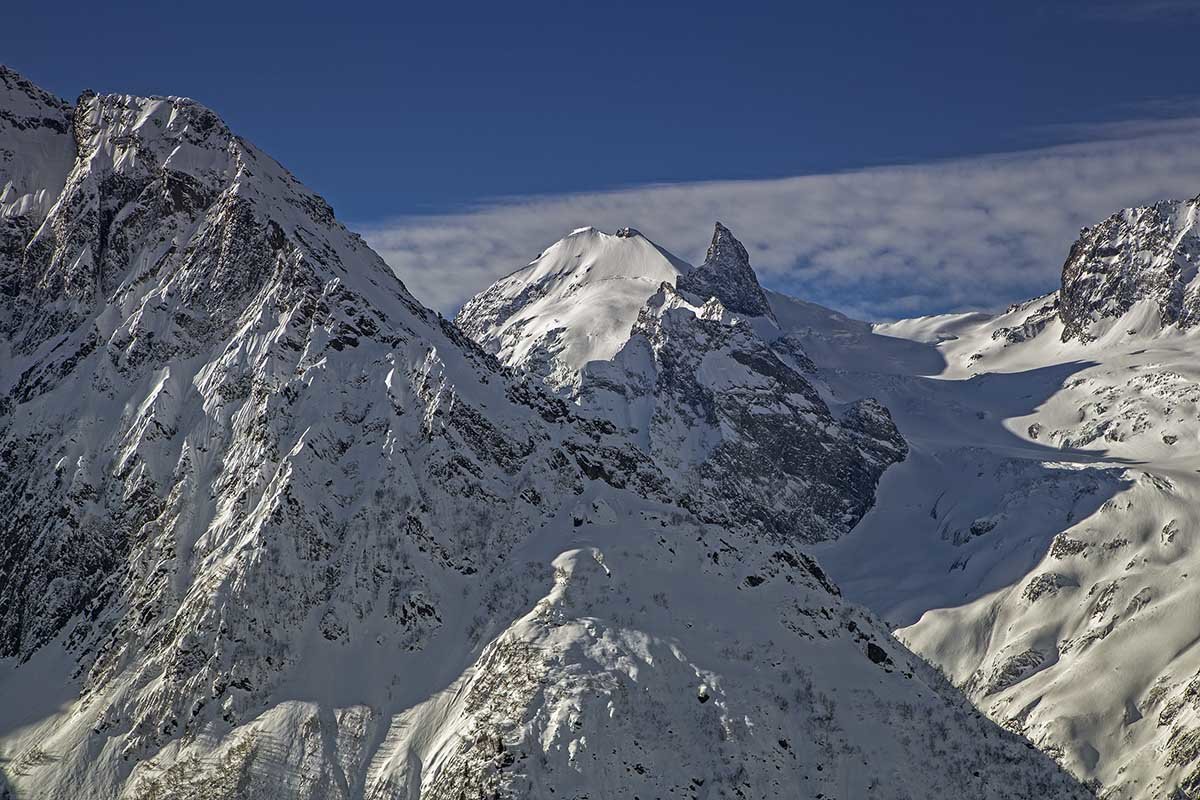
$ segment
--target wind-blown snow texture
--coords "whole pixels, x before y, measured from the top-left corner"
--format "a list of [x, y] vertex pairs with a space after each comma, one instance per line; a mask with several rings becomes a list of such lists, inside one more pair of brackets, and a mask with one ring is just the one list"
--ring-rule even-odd
[[[941, 677], [899, 645], [869, 613], [848, 604], [793, 538], [764, 535], [700, 482], [690, 505], [677, 502], [677, 481], [631, 433], [516, 379], [451, 325], [420, 305], [321, 199], [192, 100], [85, 94], [72, 108], [0, 69], [4, 199], [0, 320], [0, 793], [20, 798], [778, 797], [1084, 797], [1087, 793], [1023, 740], [979, 716]], [[878, 405], [853, 406], [834, 421], [780, 357], [769, 354], [713, 303], [699, 310], [681, 297], [676, 308], [689, 335], [739, 340], [712, 350], [712, 358], [746, 367], [732, 387], [714, 370], [701, 396], [756, 389], [747, 405], [717, 410], [716, 429], [743, 413], [796, 417], [864, 456], [847, 467], [875, 474], [902, 449]], [[859, 485], [840, 500], [833, 483], [821, 495], [835, 512], [855, 515], [871, 502]]]

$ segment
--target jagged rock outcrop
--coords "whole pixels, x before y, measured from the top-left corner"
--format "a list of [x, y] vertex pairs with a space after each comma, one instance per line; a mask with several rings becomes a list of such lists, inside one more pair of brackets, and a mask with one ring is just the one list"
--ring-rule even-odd
[[748, 254], [741, 242], [736, 239], [728, 228], [717, 222], [705, 260], [700, 266], [680, 276], [676, 286], [681, 292], [693, 294], [702, 300], [712, 297], [718, 298], [726, 309], [736, 314], [751, 317], [763, 316], [774, 319], [774, 314], [751, 266]]
[[1125, 209], [1096, 226], [1084, 229], [1072, 248], [1062, 271], [1062, 285], [1058, 300], [1059, 314], [1063, 322], [1063, 340], [1093, 338], [1093, 324], [1121, 318], [1142, 301], [1149, 303], [1159, 325], [1192, 328], [1200, 321], [1200, 285], [1195, 281], [1200, 260], [1200, 238], [1196, 226], [1200, 197], [1187, 201], [1166, 201], [1147, 207]]

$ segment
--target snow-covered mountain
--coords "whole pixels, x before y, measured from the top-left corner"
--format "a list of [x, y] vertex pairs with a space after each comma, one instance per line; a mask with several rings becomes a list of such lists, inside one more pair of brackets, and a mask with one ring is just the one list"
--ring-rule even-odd
[[[872, 397], [889, 410], [907, 446], [907, 457], [884, 473], [872, 508], [851, 533], [836, 532], [812, 550], [850, 597], [883, 615], [913, 649], [939, 666], [996, 722], [1027, 735], [1107, 799], [1200, 797], [1200, 631], [1196, 531], [1200, 529], [1200, 329], [1197, 325], [1195, 200], [1126, 210], [1081, 233], [1063, 268], [1061, 290], [994, 315], [956, 314], [872, 326], [777, 292], [745, 292], [745, 249], [727, 247], [701, 269], [681, 268], [629, 323], [629, 344], [602, 362], [581, 366], [560, 360], [551, 346], [536, 360], [522, 356], [523, 335], [545, 321], [523, 304], [517, 272], [504, 289], [524, 324], [472, 327], [470, 318], [490, 294], [483, 293], [460, 314], [465, 329], [517, 369], [549, 383], [581, 409], [633, 430], [644, 428], [646, 396], [625, 387], [644, 385], [623, 362], [655, 339], [649, 324], [666, 308], [689, 307], [693, 319], [726, 322], [735, 317], [719, 293], [738, 298], [745, 323], [728, 325], [796, 368], [813, 391], [831, 410]], [[562, 340], [591, 335], [591, 319], [581, 313], [555, 331]], [[726, 282], [710, 267], [717, 262], [737, 265]], [[685, 447], [650, 450], [661, 463]], [[719, 226], [713, 245], [732, 236]], [[574, 286], [587, 278], [566, 272]], [[711, 358], [704, 345], [689, 348]]]
[[[1090, 796], [1050, 760], [979, 714], [940, 675], [901, 646], [872, 614], [848, 603], [794, 538], [764, 532], [703, 479], [679, 498], [680, 479], [639, 435], [521, 380], [411, 296], [372, 250], [338, 223], [328, 205], [204, 107], [187, 99], [84, 94], [72, 108], [0, 68], [0, 183], [4, 184], [0, 325], [0, 795], [18, 798], [173, 798], [756, 797], [1010, 798]], [[823, 439], [848, 472], [824, 483], [813, 506], [843, 527], [870, 504], [876, 475], [903, 453], [885, 412], [873, 402], [834, 408], [812, 392], [791, 362], [714, 301], [674, 296], [652, 284], [660, 309], [630, 321], [664, 330], [643, 376], [694, 369], [698, 395], [668, 397], [679, 420], [715, 401], [710, 437], [745, 414], [766, 413]], [[741, 438], [747, 458], [772, 456], [752, 437]], [[628, 336], [609, 355], [629, 371]]]
[[580, 227], [542, 252], [529, 265], [508, 275], [467, 301], [456, 317], [457, 326], [505, 364], [564, 393], [577, 387], [585, 364], [612, 359], [626, 343], [647, 301], [664, 282], [701, 302], [715, 296], [729, 312], [749, 321], [770, 318], [772, 313], [750, 264], [747, 252], [726, 227], [717, 222], [705, 263], [696, 269], [629, 227], [609, 234], [592, 227]]
[[889, 363], [848, 361], [819, 345], [828, 336], [814, 328], [801, 336], [835, 394], [848, 399], [868, 392], [888, 405], [910, 447], [909, 459], [884, 475], [876, 507], [851, 535], [816, 551], [850, 598], [867, 604], [899, 628], [900, 638], [941, 667], [995, 720], [1026, 735], [1109, 798], [1193, 797], [1200, 791], [1197, 620], [1197, 501], [1200, 497], [1200, 359], [1194, 317], [1194, 200], [1126, 210], [1083, 232], [1064, 265], [1061, 290], [994, 315], [964, 314], [909, 320], [848, 333], [861, 343], [841, 349], [895, 354]]
[[634, 230], [625, 229], [612, 236], [589, 226], [576, 230], [541, 253], [532, 263], [500, 280], [467, 302], [455, 320], [461, 329], [510, 366], [523, 367], [556, 388], [574, 383], [584, 363], [612, 358], [629, 338], [629, 331], [647, 300], [663, 282], [674, 283], [677, 276], [690, 267]]
[[705, 517], [763, 532], [785, 541], [819, 541], [838, 537], [851, 529], [871, 506], [879, 477], [887, 466], [904, 458], [906, 447], [885, 407], [867, 398], [832, 407], [805, 375], [812, 365], [804, 351], [782, 331], [740, 242], [718, 221], [705, 262], [694, 269], [628, 228], [614, 235], [583, 228], [550, 247], [538, 259], [467, 301], [455, 322], [522, 376], [555, 389], [586, 416], [608, 421], [637, 441], [669, 478], [683, 505]]

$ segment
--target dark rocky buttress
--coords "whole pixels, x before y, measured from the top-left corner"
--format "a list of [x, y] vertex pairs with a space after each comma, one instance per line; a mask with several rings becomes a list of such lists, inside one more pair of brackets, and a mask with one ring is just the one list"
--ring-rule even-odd
[[745, 248], [722, 223], [717, 222], [704, 264], [679, 277], [676, 288], [682, 292], [697, 296], [702, 302], [710, 297], [716, 297], [727, 310], [739, 315], [774, 317], [766, 296], [750, 264], [749, 256]]

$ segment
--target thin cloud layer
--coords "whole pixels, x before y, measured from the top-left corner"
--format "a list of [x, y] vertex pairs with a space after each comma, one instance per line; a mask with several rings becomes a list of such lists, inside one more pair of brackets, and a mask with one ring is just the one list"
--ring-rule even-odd
[[1200, 118], [1126, 123], [1093, 129], [1093, 140], [1036, 150], [941, 162], [780, 179], [649, 186], [618, 191], [500, 200], [468, 213], [431, 217], [409, 217], [364, 227], [364, 236], [421, 300], [448, 313], [499, 277], [525, 265], [544, 248], [577, 226], [592, 225], [609, 231], [628, 224], [692, 263], [702, 260], [714, 220], [724, 221], [747, 246], [756, 270], [765, 285], [872, 320], [958, 310], [995, 308], [1055, 289], [1062, 263], [1081, 226], [1093, 224], [1124, 207], [1200, 194]]

